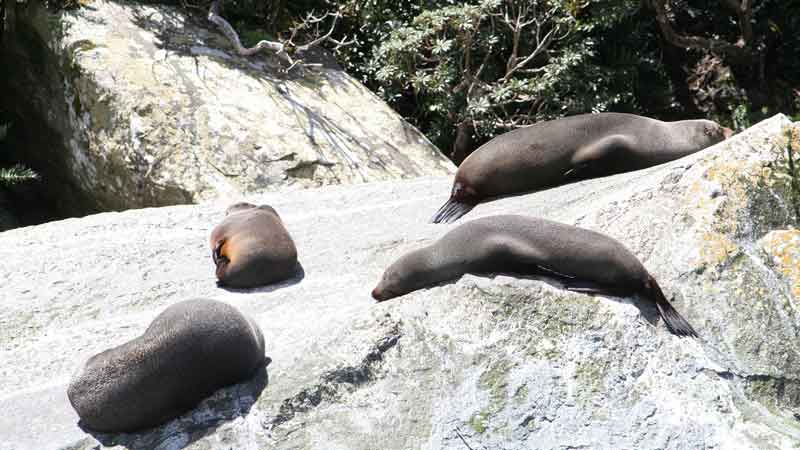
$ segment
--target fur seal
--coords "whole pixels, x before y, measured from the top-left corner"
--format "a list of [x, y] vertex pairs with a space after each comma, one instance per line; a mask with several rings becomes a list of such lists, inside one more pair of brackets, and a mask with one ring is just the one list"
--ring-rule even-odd
[[466, 273], [508, 273], [543, 276], [556, 279], [571, 291], [624, 297], [637, 295], [645, 301], [654, 303], [670, 332], [679, 336], [697, 336], [695, 330], [671, 305], [664, 295], [655, 279], [648, 273], [639, 260], [619, 242], [610, 237], [590, 230], [542, 219], [513, 215], [499, 215], [473, 220], [457, 227], [431, 245], [411, 252], [401, 257], [388, 268], [372, 294], [376, 300], [383, 301], [426, 287], [457, 278]]
[[574, 181], [641, 169], [683, 157], [719, 142], [732, 135], [733, 131], [708, 120], [690, 120], [666, 122], [626, 113], [600, 113], [579, 115], [538, 123], [497, 136], [480, 147], [467, 157], [457, 170], [449, 199], [431, 218], [432, 223], [453, 222], [468, 212], [480, 202], [507, 195], [527, 192], [560, 185]]
[[263, 334], [256, 323], [226, 303], [205, 299], [194, 299], [173, 304], [157, 316], [142, 335], [124, 344], [92, 356], [72, 379], [68, 388], [68, 398], [86, 428], [102, 432], [129, 432], [156, 426], [182, 414], [222, 387], [243, 381], [252, 376], [257, 368], [265, 363]]
[[298, 270], [297, 250], [294, 243], [277, 212], [272, 207], [265, 205], [258, 206], [242, 202], [230, 206], [226, 211], [226, 218], [211, 231], [210, 242], [212, 258], [216, 266], [216, 275], [219, 285], [236, 288], [250, 288], [269, 284], [291, 278]]

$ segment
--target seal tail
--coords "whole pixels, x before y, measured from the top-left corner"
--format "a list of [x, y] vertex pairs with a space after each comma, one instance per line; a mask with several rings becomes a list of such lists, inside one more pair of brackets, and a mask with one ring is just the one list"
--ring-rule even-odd
[[451, 197], [447, 202], [443, 204], [430, 220], [433, 223], [452, 223], [473, 209], [475, 205], [458, 201]]
[[664, 295], [660, 287], [654, 278], [650, 276], [647, 283], [649, 292], [651, 297], [655, 302], [656, 306], [668, 329], [673, 334], [679, 336], [685, 336], [697, 338], [698, 334], [693, 328], [674, 308]]

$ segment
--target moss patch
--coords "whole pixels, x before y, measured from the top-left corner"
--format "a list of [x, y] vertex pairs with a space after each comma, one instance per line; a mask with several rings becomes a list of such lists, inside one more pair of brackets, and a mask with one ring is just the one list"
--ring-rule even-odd
[[492, 364], [480, 377], [478, 381], [478, 387], [483, 390], [488, 391], [490, 398], [490, 402], [488, 406], [482, 410], [472, 415], [468, 423], [477, 433], [482, 433], [487, 430], [491, 416], [502, 410], [507, 403], [508, 375], [514, 364], [507, 360], [503, 359]]

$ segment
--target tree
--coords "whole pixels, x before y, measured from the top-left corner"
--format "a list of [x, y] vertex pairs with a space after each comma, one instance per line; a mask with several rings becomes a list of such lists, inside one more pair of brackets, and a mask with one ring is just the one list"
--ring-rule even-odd
[[[539, 121], [593, 111], [638, 111], [637, 86], [643, 79], [640, 67], [653, 66], [648, 54], [640, 57], [632, 50], [615, 51], [615, 44], [602, 48], [601, 43], [614, 44], [608, 37], [619, 31], [613, 29], [639, 15], [638, 0], [607, 1], [501, 0], [482, 0], [473, 3], [451, 5], [423, 11], [404, 26], [397, 27], [376, 49], [368, 71], [380, 85], [378, 89], [385, 99], [421, 128], [440, 148], [451, 149], [452, 158], [458, 163], [479, 143], [499, 133]], [[665, 77], [660, 77], [659, 83], [666, 84]], [[664, 93], [662, 86], [654, 92]]]
[[800, 79], [800, 39], [797, 34], [800, 23], [800, 5], [796, 2], [737, 0], [706, 1], [689, 4], [683, 0], [648, 0], [663, 39], [684, 54], [680, 57], [690, 69], [686, 80], [696, 103], [701, 110], [723, 122], [733, 122], [735, 113], [749, 115], [747, 122], [780, 111], [791, 113], [796, 107], [792, 100], [796, 95], [793, 91]]
[[[34, 171], [19, 164], [12, 165], [14, 166], [0, 168], [0, 187], [7, 187], [27, 181], [33, 180], [38, 178], [38, 176]], [[0, 123], [0, 144], [4, 141], [10, 128], [11, 124], [4, 124]]]
[[[226, 19], [220, 15], [222, 0], [213, 0], [210, 5], [208, 15], [208, 20], [215, 24], [231, 42], [239, 55], [248, 56], [264, 51], [273, 53], [287, 64], [286, 71], [290, 71], [295, 68], [313, 67], [317, 64], [308, 64], [296, 56], [326, 42], [335, 43], [334, 52], [342, 47], [351, 44], [346, 39], [338, 40], [332, 37], [340, 16], [339, 12], [328, 12], [316, 16], [313, 11], [307, 12], [304, 19], [290, 29], [289, 38], [274, 40], [262, 39], [253, 46], [248, 48], [242, 45], [238, 34]], [[295, 39], [302, 30], [313, 36], [312, 40], [305, 44], [299, 45], [295, 43]], [[321, 30], [320, 25], [330, 18], [332, 23], [326, 33]], [[273, 16], [272, 22], [275, 22], [277, 16]]]

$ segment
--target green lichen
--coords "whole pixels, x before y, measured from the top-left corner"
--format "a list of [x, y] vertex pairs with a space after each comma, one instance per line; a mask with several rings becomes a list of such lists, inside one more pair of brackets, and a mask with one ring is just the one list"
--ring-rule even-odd
[[796, 221], [800, 221], [800, 126], [796, 125], [783, 127], [783, 139], [778, 141], [778, 146], [781, 153], [780, 165], [781, 170], [778, 176], [787, 186], [791, 194], [792, 206]]
[[487, 428], [488, 424], [488, 418], [490, 414], [486, 411], [482, 411], [475, 414], [471, 417], [468, 423], [473, 430], [478, 433], [481, 434], [485, 432]]
[[514, 365], [507, 360], [500, 360], [492, 367], [487, 371], [483, 373], [479, 379], [479, 387], [485, 390], [489, 391], [492, 402], [495, 410], [500, 410], [504, 406], [507, 395], [508, 378], [509, 372]]
[[523, 386], [518, 387], [516, 391], [513, 396], [513, 398], [516, 404], [521, 405], [526, 403], [529, 394], [529, 390], [526, 384], [521, 385]]
[[592, 393], [598, 393], [603, 391], [609, 371], [609, 365], [608, 361], [603, 361], [590, 358], [580, 360], [575, 369], [574, 375], [577, 380], [578, 385]]
[[474, 414], [469, 420], [469, 424], [477, 433], [483, 433], [488, 427], [488, 420], [495, 414], [503, 409], [507, 402], [508, 375], [514, 364], [507, 360], [499, 360], [480, 376], [478, 382], [478, 387], [483, 390], [488, 391], [490, 398], [490, 402], [488, 406], [482, 410]]

